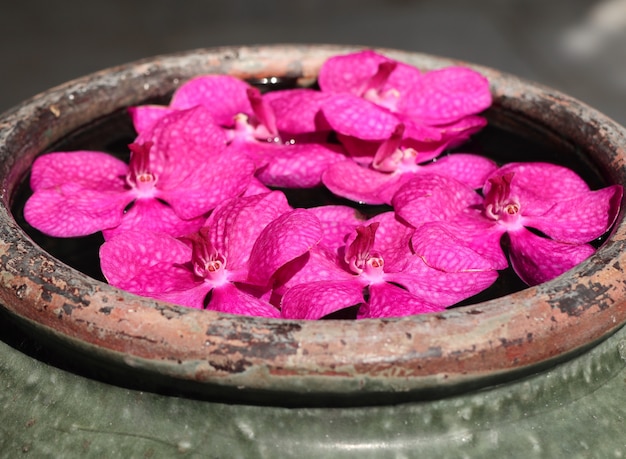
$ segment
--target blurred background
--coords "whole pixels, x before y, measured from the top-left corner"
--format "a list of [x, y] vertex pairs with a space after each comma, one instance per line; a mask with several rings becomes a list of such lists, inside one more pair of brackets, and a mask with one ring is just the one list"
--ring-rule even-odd
[[446, 56], [485, 65], [551, 86], [580, 99], [626, 126], [626, 0], [375, 0], [224, 0], [212, 1], [190, 0], [111, 0], [103, 1], [65, 0], [61, 2], [23, 0], [3, 3], [0, 9], [0, 112], [52, 86], [103, 68], [155, 55], [203, 47], [237, 44], [290, 43], [337, 43], [397, 48]]

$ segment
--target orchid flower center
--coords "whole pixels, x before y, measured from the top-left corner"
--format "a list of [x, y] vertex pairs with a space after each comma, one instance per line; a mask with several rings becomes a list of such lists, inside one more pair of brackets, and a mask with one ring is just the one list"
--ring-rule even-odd
[[397, 111], [397, 106], [400, 95], [400, 93], [396, 88], [383, 89], [390, 76], [397, 66], [397, 62], [383, 62], [379, 64], [377, 73], [366, 82], [360, 93], [361, 97], [380, 106], [384, 107], [393, 112]]
[[397, 171], [402, 172], [415, 171], [418, 167], [416, 163], [418, 154], [416, 150], [412, 148], [407, 148], [401, 147], [401, 143], [405, 129], [403, 124], [399, 124], [395, 129], [391, 136], [381, 144], [377, 150], [372, 163], [372, 168], [381, 172], [387, 172], [392, 173]]
[[234, 118], [234, 127], [229, 136], [230, 141], [242, 140], [245, 141], [258, 141], [272, 143], [282, 143], [276, 124], [275, 113], [269, 104], [262, 97], [260, 91], [256, 88], [251, 87], [247, 89], [247, 95], [253, 111], [253, 118], [243, 113], [236, 114]]
[[521, 216], [521, 207], [518, 199], [511, 194], [511, 183], [514, 173], [510, 173], [502, 176], [496, 177], [489, 179], [491, 186], [485, 197], [484, 204], [485, 216], [506, 225], [518, 224]]
[[153, 142], [146, 142], [142, 144], [132, 143], [128, 146], [131, 152], [130, 156], [129, 167], [126, 177], [126, 182], [129, 186], [137, 191], [140, 196], [148, 197], [152, 196], [158, 179], [157, 175], [153, 173], [150, 168], [150, 150], [153, 146]]
[[357, 236], [350, 245], [346, 247], [345, 260], [348, 265], [350, 270], [355, 274], [362, 276], [370, 283], [379, 282], [383, 281], [384, 265], [384, 260], [380, 254], [371, 252], [374, 243], [376, 231], [379, 225], [378, 221], [366, 226], [359, 226], [356, 228]]
[[201, 232], [199, 235], [192, 239], [192, 267], [194, 275], [213, 284], [220, 285], [227, 282], [226, 258], [216, 250], [205, 232]]

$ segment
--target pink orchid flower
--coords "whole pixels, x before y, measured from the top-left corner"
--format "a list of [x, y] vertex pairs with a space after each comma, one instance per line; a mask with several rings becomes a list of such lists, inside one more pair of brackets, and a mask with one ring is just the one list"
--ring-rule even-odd
[[[358, 202], [369, 204], [390, 204], [394, 194], [402, 185], [420, 173], [427, 172], [453, 177], [473, 188], [481, 188], [488, 176], [497, 169], [497, 164], [484, 156], [462, 153], [456, 153], [440, 157], [437, 161], [431, 161], [441, 153], [441, 149], [424, 153], [409, 145], [414, 144], [403, 140], [404, 125], [399, 124], [390, 137], [381, 143], [360, 141], [352, 138], [349, 143], [353, 146], [348, 151], [358, 151], [358, 155], [330, 165], [322, 175], [323, 184], [336, 195]], [[370, 156], [366, 154], [372, 151], [372, 146], [377, 148]], [[358, 142], [358, 148], [353, 147]]]
[[589, 243], [603, 235], [613, 224], [619, 211], [623, 190], [619, 184], [592, 191], [574, 171], [561, 166], [545, 163], [510, 163], [500, 168], [489, 177], [483, 189], [484, 199], [461, 183], [440, 177], [417, 178], [404, 185], [393, 198], [393, 205], [398, 215], [412, 225], [418, 227], [428, 221], [443, 221], [454, 234], [467, 240], [469, 245], [484, 255], [501, 262], [505, 259], [501, 247], [502, 235], [508, 234], [508, 251], [512, 267], [522, 280], [529, 285], [535, 285], [553, 279], [583, 261], [596, 251]]
[[[415, 239], [419, 247], [428, 247], [433, 240], [439, 241], [436, 249], [446, 251], [444, 256], [431, 256], [428, 252], [414, 254], [410, 252], [408, 242], [414, 230], [400, 223], [391, 212], [374, 217], [367, 225], [359, 225], [345, 247], [343, 260], [332, 268], [327, 258], [319, 257], [313, 262], [325, 261], [320, 268], [305, 269], [306, 276], [298, 276], [298, 282], [288, 288], [281, 301], [282, 316], [286, 318], [307, 319], [319, 319], [343, 309], [356, 306], [358, 318], [394, 317], [440, 311], [485, 289], [495, 281], [497, 274], [488, 261], [484, 259], [442, 228], [428, 227]], [[315, 273], [320, 271], [330, 279], [315, 280]], [[386, 227], [380, 238], [376, 238], [377, 229]], [[327, 276], [334, 269], [338, 274]]]
[[492, 101], [488, 80], [469, 68], [453, 66], [424, 73], [416, 68], [369, 50], [329, 58], [321, 67], [318, 79], [321, 91], [335, 95], [323, 104], [323, 113], [330, 126], [340, 134], [364, 140], [380, 140], [389, 138], [399, 123], [405, 125], [405, 138], [420, 142], [445, 142], [453, 132], [461, 133], [467, 125], [466, 117], [476, 115], [490, 106]]
[[201, 107], [169, 114], [153, 125], [152, 129], [141, 134], [131, 146], [130, 160], [128, 164], [104, 152], [84, 151], [50, 153], [37, 158], [32, 167], [31, 187], [34, 192], [27, 202], [24, 211], [25, 218], [32, 226], [51, 236], [64, 237], [84, 236], [99, 231], [107, 238], [127, 229], [141, 229], [164, 232], [179, 236], [198, 230], [202, 225], [208, 212], [225, 199], [238, 195], [245, 191], [253, 176], [255, 165], [243, 155], [225, 154], [224, 133], [218, 128], [207, 126], [210, 115]]
[[[292, 111], [286, 108], [304, 100], [297, 91], [285, 93], [275, 102], [282, 117], [278, 118], [270, 100], [277, 99], [276, 95], [266, 97], [256, 88], [237, 78], [225, 75], [208, 75], [194, 78], [181, 86], [174, 94], [169, 107], [141, 106], [131, 108], [130, 113], [138, 133], [150, 128], [155, 120], [167, 113], [200, 105], [206, 108], [213, 118], [213, 124], [219, 126], [225, 131], [226, 141], [231, 149], [245, 153], [260, 166], [256, 175], [265, 185], [274, 187], [309, 188], [321, 184], [321, 174], [328, 165], [344, 158], [342, 147], [324, 142], [327, 135], [312, 131], [305, 133], [303, 131], [305, 104], [300, 111]], [[289, 102], [288, 97], [297, 98], [294, 102]], [[282, 132], [280, 128], [288, 129]]]
[[321, 239], [321, 228], [318, 219], [304, 209], [290, 209], [282, 192], [272, 192], [267, 194], [233, 199], [215, 209], [202, 230], [186, 242], [161, 233], [131, 231], [120, 234], [104, 243], [100, 251], [102, 271], [111, 284], [131, 292], [194, 308], [214, 310], [227, 313], [271, 317], [279, 317], [279, 311], [262, 296], [270, 289], [273, 275], [285, 264], [307, 252]]

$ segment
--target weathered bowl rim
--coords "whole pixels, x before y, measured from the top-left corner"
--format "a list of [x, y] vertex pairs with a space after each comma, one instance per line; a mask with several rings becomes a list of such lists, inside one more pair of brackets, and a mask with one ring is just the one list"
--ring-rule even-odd
[[[285, 75], [311, 82], [325, 57], [363, 49], [359, 46], [282, 44], [269, 46], [239, 46], [202, 49], [145, 59], [85, 76], [44, 92], [0, 116], [0, 145], [2, 196], [0, 239], [1, 282], [0, 302], [9, 313], [68, 347], [122, 369], [163, 376], [173, 384], [192, 385], [194, 391], [252, 399], [276, 395], [282, 399], [331, 399], [366, 400], [391, 394], [399, 399], [418, 398], [507, 379], [572, 355], [610, 335], [626, 322], [626, 283], [620, 270], [625, 258], [626, 223], [621, 215], [608, 241], [589, 259], [553, 281], [497, 299], [436, 314], [389, 319], [354, 321], [298, 321], [245, 317], [187, 309], [132, 295], [90, 278], [63, 263], [39, 248], [16, 223], [9, 209], [17, 187], [35, 157], [61, 137], [93, 119], [167, 93], [192, 76], [203, 73], [229, 73], [242, 78]], [[595, 110], [555, 90], [470, 63], [412, 52], [379, 48], [379, 52], [428, 70], [450, 65], [465, 65], [480, 71], [490, 80], [496, 108], [575, 145], [583, 145], [610, 182], [625, 184], [626, 130]]]

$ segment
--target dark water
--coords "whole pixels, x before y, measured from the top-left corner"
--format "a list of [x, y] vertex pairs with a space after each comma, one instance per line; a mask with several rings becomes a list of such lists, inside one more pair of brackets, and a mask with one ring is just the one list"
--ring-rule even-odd
[[[606, 184], [596, 166], [587, 159], [583, 151], [553, 136], [542, 137], [539, 129], [532, 126], [522, 126], [506, 114], [492, 108], [486, 115], [490, 122], [488, 126], [466, 143], [454, 150], [485, 155], [501, 164], [514, 161], [544, 161], [565, 165], [573, 169], [589, 183], [592, 188], [600, 188]], [[46, 236], [29, 225], [23, 218], [23, 207], [30, 194], [27, 178], [16, 194], [12, 211], [18, 223], [38, 245], [55, 257], [70, 266], [96, 279], [105, 281], [99, 266], [98, 251], [103, 239], [100, 233], [81, 238], [63, 239]], [[128, 144], [134, 140], [135, 134], [131, 120], [124, 109], [105, 118], [97, 120], [72, 133], [49, 149], [51, 151], [94, 150], [107, 152], [128, 161]], [[331, 204], [352, 205], [367, 215], [372, 215], [391, 208], [383, 206], [361, 206], [335, 196], [324, 188], [306, 190], [284, 190], [291, 204], [296, 207], [308, 207]], [[460, 304], [466, 305], [505, 295], [526, 288], [510, 268], [501, 272], [499, 278], [491, 288]], [[292, 81], [275, 80], [273, 84], [257, 82], [262, 89], [289, 87]], [[145, 103], [167, 103], [167, 100], [152, 100]], [[602, 241], [596, 241], [597, 246]]]

